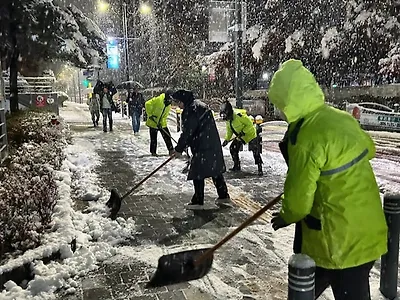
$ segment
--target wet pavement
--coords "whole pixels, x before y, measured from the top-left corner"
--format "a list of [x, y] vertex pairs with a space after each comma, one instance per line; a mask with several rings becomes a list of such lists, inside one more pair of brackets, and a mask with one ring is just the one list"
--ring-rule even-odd
[[[155, 270], [158, 258], [163, 254], [193, 248], [198, 245], [209, 246], [216, 243], [248, 217], [259, 209], [271, 199], [280, 193], [284, 179], [282, 162], [276, 165], [268, 160], [282, 160], [279, 153], [269, 152], [263, 153], [265, 175], [261, 177], [256, 176], [256, 169], [250, 156], [243, 158], [246, 162], [244, 170], [241, 174], [226, 174], [229, 191], [235, 207], [197, 212], [186, 211], [183, 207], [190, 201], [192, 194], [191, 182], [185, 182], [185, 175], [178, 173], [186, 163], [182, 161], [169, 166], [124, 200], [118, 216], [126, 219], [132, 217], [137, 225], [137, 230], [130, 240], [121, 243], [119, 250], [113, 258], [103, 262], [99, 269], [78, 280], [79, 286], [76, 293], [72, 295], [60, 294], [60, 299], [74, 300], [99, 299], [187, 299], [191, 300], [226, 299], [285, 299], [287, 292], [286, 265], [291, 253], [291, 240], [293, 233], [293, 228], [284, 229], [278, 233], [272, 230], [270, 224], [270, 212], [265, 214], [251, 226], [216, 252], [212, 271], [201, 280], [149, 290], [144, 287]], [[95, 170], [100, 179], [100, 184], [108, 189], [115, 188], [122, 194], [168, 157], [164, 156], [156, 158], [148, 156], [148, 133], [143, 125], [140, 137], [134, 137], [129, 126], [129, 122], [125, 120], [116, 122], [113, 133], [103, 134], [100, 129], [89, 129], [89, 122], [74, 121], [70, 123], [76, 141], [93, 143], [100, 158], [100, 163]], [[211, 181], [207, 180], [206, 201], [214, 201], [216, 194]], [[159, 153], [167, 152], [159, 136]], [[76, 205], [77, 209], [83, 209], [86, 205], [82, 202]], [[229, 168], [232, 159], [225, 157]]]
[[[228, 291], [224, 292], [207, 277], [196, 285], [185, 283], [157, 289], [148, 290], [143, 287], [155, 270], [155, 265], [158, 257], [154, 257], [147, 263], [139, 259], [128, 259], [128, 263], [122, 255], [118, 255], [109, 261], [105, 261], [98, 270], [79, 280], [80, 286], [74, 295], [59, 294], [62, 299], [222, 299], [257, 299], [268, 290], [275, 289], [276, 296], [268, 299], [282, 299], [286, 288], [286, 278], [282, 277], [280, 267], [276, 274], [269, 268], [259, 268], [260, 263], [265, 260], [262, 255], [256, 255], [260, 250], [254, 246], [261, 242], [264, 248], [261, 252], [274, 251], [274, 243], [267, 240], [254, 242], [253, 238], [244, 236], [225, 246], [216, 254], [214, 269], [209, 276], [218, 276], [219, 284]], [[123, 202], [118, 216], [125, 218], [132, 217], [137, 225], [137, 231], [132, 239], [121, 244], [121, 249], [127, 252], [137, 253], [146, 252], [146, 248], [153, 249], [173, 249], [180, 246], [190, 249], [197, 245], [210, 245], [217, 242], [275, 195], [279, 192], [281, 182], [277, 183], [276, 177], [269, 185], [268, 174], [262, 178], [257, 177], [255, 165], [253, 170], [249, 170], [237, 177], [230, 174], [226, 175], [231, 195], [236, 205], [232, 208], [222, 208], [215, 210], [196, 212], [187, 211], [183, 207], [190, 201], [192, 194], [191, 182], [182, 182], [187, 187], [179, 191], [179, 183], [174, 182], [175, 186], [170, 192], [149, 193], [151, 181], [144, 190], [140, 189], [126, 198]], [[156, 165], [152, 157], [146, 155], [147, 149], [137, 150], [147, 143], [142, 141], [135, 145], [128, 123], [116, 123], [113, 133], [104, 134], [98, 129], [88, 128], [90, 123], [72, 122], [71, 126], [76, 140], [84, 140], [95, 144], [101, 162], [95, 171], [101, 177], [101, 185], [107, 188], [114, 187], [122, 194], [130, 188]], [[215, 194], [211, 181], [207, 181], [207, 201], [214, 202]], [[266, 214], [255, 224], [259, 226], [268, 222], [269, 218]], [[166, 174], [162, 174], [156, 179], [168, 186], [167, 179], [160, 177]], [[278, 284], [265, 284], [265, 278], [270, 278]], [[230, 268], [221, 274], [215, 268]], [[142, 139], [146, 139], [147, 131], [142, 131]], [[80, 203], [76, 207], [83, 209], [85, 204]], [[164, 151], [162, 142], [160, 142], [160, 152]], [[252, 190], [251, 197], [245, 190]], [[158, 157], [161, 163], [166, 157]], [[281, 265], [284, 258], [279, 258]]]

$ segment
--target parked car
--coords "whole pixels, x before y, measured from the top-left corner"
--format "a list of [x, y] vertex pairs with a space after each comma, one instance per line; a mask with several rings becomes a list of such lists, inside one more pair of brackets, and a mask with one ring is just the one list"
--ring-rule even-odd
[[351, 114], [358, 120], [362, 128], [370, 130], [396, 131], [400, 132], [400, 113], [389, 107], [381, 104], [369, 102], [363, 103], [346, 103], [346, 111]]

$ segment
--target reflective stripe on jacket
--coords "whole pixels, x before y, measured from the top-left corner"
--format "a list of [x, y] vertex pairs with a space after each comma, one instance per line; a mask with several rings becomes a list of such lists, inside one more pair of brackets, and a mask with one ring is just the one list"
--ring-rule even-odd
[[[163, 128], [167, 127], [167, 118], [170, 112], [171, 106], [172, 105], [165, 106], [164, 102], [165, 96], [164, 92], [158, 96], [152, 98], [145, 102], [145, 109], [147, 116], [146, 125], [149, 127], [154, 128], [158, 128], [158, 124], [159, 125]], [[149, 117], [154, 116], [156, 121], [154, 121]]]
[[329, 106], [324, 103], [324, 96], [313, 75], [296, 60], [288, 60], [273, 77], [268, 94], [270, 101], [285, 114], [289, 124], [287, 135], [287, 155], [288, 171], [284, 186], [284, 198], [282, 204], [281, 215], [287, 223], [295, 223], [301, 221], [301, 252], [313, 258], [318, 266], [329, 269], [341, 269], [357, 266], [377, 259], [387, 251], [387, 228], [378, 187], [370, 161], [375, 155], [375, 146], [369, 135], [361, 129], [357, 121], [348, 113]]
[[240, 136], [240, 139], [246, 144], [253, 140], [257, 135], [256, 130], [251, 119], [249, 117], [244, 110], [235, 109], [233, 115], [233, 120], [226, 121], [226, 131], [225, 140], [230, 141], [233, 135]]

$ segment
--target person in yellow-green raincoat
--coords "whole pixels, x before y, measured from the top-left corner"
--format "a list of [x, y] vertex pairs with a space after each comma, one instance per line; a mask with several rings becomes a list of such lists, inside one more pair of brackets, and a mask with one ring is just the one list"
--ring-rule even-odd
[[172, 153], [174, 148], [172, 144], [171, 137], [167, 124], [167, 118], [170, 112], [172, 100], [171, 95], [173, 91], [167, 91], [157, 96], [152, 98], [145, 102], [145, 109], [147, 116], [146, 124], [149, 128], [150, 132], [150, 151], [153, 156], [157, 156], [157, 141], [158, 131], [160, 131], [168, 150], [170, 155]]
[[[233, 168], [229, 169], [232, 171], [240, 171], [241, 169], [239, 154], [240, 149], [242, 148], [244, 144], [249, 144], [249, 147], [253, 153], [255, 163], [258, 167], [258, 175], [263, 176], [262, 164], [263, 164], [260, 151], [259, 150], [258, 139], [256, 129], [253, 124], [253, 122], [243, 109], [234, 109], [228, 100], [221, 105], [220, 114], [221, 118], [226, 121], [226, 134], [225, 139], [222, 145], [224, 147], [231, 141], [230, 151], [234, 164]], [[232, 141], [233, 134], [235, 136]]]
[[317, 263], [315, 288], [316, 300], [327, 287], [331, 286], [336, 300], [370, 300], [369, 274], [375, 260], [387, 252], [387, 228], [378, 187], [370, 161], [375, 155], [375, 147], [371, 138], [351, 115], [325, 104], [323, 92], [310, 71], [304, 67], [301, 61], [291, 59], [282, 64], [280, 68], [273, 76], [268, 93], [269, 100], [277, 107], [289, 125], [280, 147], [288, 167], [284, 188], [282, 207], [279, 213], [274, 214], [272, 225], [275, 230], [296, 222], [294, 252], [308, 255]]

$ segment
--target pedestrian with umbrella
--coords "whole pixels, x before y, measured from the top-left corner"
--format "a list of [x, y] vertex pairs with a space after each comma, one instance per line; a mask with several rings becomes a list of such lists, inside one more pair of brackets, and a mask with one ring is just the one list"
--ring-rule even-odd
[[187, 146], [191, 148], [192, 156], [187, 180], [192, 180], [195, 192], [190, 202], [187, 207], [189, 209], [202, 209], [204, 204], [204, 198], [205, 178], [212, 178], [214, 184], [217, 190], [218, 196], [216, 203], [220, 204], [230, 202], [227, 186], [225, 182], [223, 174], [226, 170], [223, 154], [218, 131], [212, 112], [206, 104], [198, 100], [195, 100], [192, 91], [184, 90], [179, 90], [172, 95], [173, 99], [177, 101], [180, 108], [183, 109], [182, 116], [182, 132], [174, 151], [173, 156], [180, 156]]

